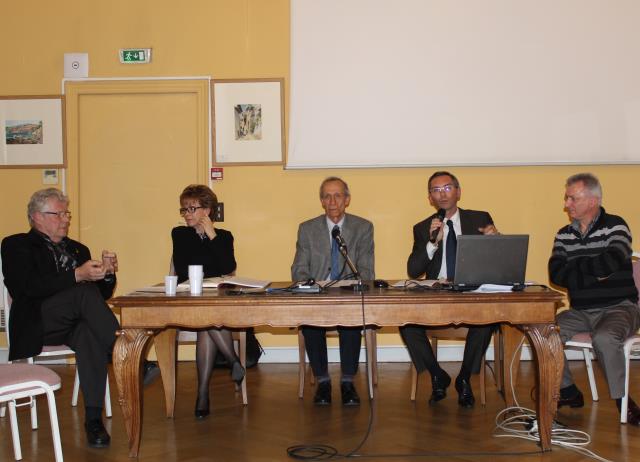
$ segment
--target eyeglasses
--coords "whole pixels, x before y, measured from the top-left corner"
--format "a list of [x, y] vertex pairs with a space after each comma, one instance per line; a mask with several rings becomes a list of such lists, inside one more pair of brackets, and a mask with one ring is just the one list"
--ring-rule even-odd
[[198, 206], [191, 206], [189, 207], [183, 207], [179, 209], [179, 211], [180, 215], [184, 216], [186, 213], [190, 213], [193, 214], [198, 209], [203, 209], [206, 207]]
[[452, 184], [446, 184], [446, 185], [439, 187], [434, 187], [430, 189], [430, 193], [435, 194], [443, 192], [449, 193], [450, 192], [455, 188], [457, 188]]
[[45, 211], [40, 212], [43, 214], [51, 215], [55, 215], [60, 219], [66, 218], [71, 219], [72, 216], [70, 211], [61, 211], [57, 212]]

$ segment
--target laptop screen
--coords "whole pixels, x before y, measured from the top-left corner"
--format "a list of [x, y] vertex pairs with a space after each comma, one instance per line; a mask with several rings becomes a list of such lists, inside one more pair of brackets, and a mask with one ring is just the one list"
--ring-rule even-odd
[[529, 235], [459, 235], [457, 239], [456, 266], [455, 265], [454, 287], [461, 287], [478, 286], [483, 284], [522, 285], [525, 280]]

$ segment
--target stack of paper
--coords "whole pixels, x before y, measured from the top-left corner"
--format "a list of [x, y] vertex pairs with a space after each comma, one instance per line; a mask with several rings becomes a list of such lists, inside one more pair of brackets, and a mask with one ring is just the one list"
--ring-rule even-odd
[[[225, 284], [254, 288], [265, 288], [271, 283], [269, 281], [233, 276], [223, 276], [219, 277], [204, 278], [203, 282], [203, 288], [216, 288], [220, 285]], [[178, 285], [178, 289], [183, 286], [189, 288], [189, 283], [188, 281]]]
[[[203, 278], [203, 288], [216, 288], [222, 284], [236, 285], [237, 286], [262, 289], [266, 287], [271, 283], [270, 281], [232, 276], [222, 276], [222, 277]], [[136, 292], [161, 293], [166, 292], [163, 284], [154, 286], [144, 287], [136, 290]], [[179, 293], [189, 292], [190, 288], [188, 280], [177, 286], [176, 292]]]

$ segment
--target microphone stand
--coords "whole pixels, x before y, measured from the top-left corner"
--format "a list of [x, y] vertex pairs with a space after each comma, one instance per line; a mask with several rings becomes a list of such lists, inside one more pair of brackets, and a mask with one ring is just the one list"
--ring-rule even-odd
[[347, 247], [344, 241], [339, 241], [339, 250], [353, 274], [354, 274], [357, 280], [357, 283], [352, 285], [351, 287], [354, 291], [361, 292], [368, 290], [368, 285], [363, 284], [361, 276], [355, 265], [348, 254]]

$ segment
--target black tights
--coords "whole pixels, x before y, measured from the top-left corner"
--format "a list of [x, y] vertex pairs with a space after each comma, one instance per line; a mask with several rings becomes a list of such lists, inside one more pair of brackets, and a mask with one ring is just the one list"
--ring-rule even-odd
[[210, 379], [214, 365], [217, 352], [221, 352], [231, 367], [239, 359], [233, 348], [233, 341], [231, 331], [226, 329], [213, 329], [197, 332], [196, 354], [196, 358], [198, 377], [198, 403], [201, 408], [208, 408], [209, 402], [208, 392]]

